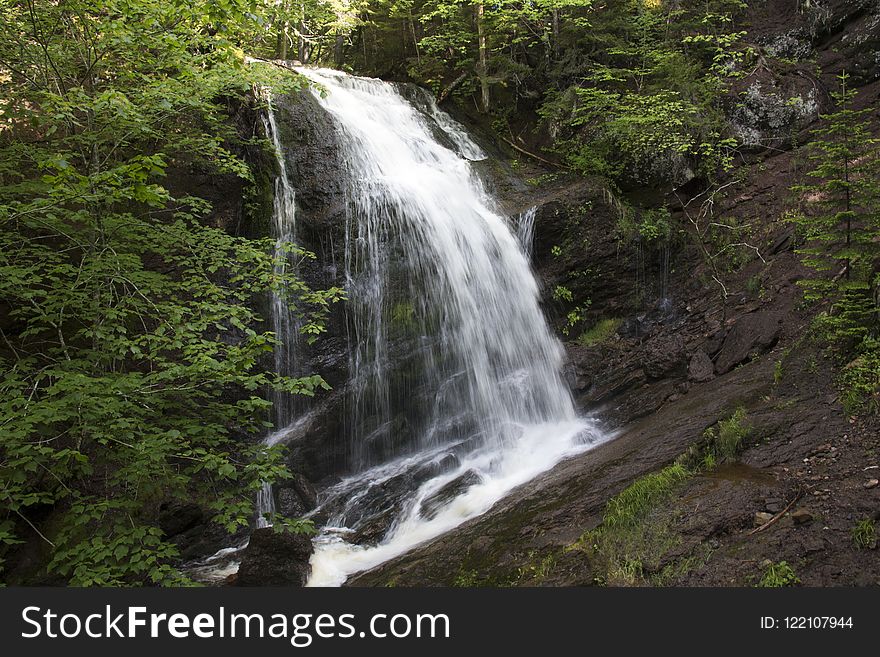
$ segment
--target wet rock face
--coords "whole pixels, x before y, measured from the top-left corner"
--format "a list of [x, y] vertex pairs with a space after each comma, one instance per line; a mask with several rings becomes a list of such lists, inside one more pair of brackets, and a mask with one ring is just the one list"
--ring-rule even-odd
[[[289, 177], [295, 191], [296, 215], [296, 240], [303, 249], [315, 254], [316, 258], [302, 258], [298, 266], [298, 276], [313, 290], [345, 286], [344, 278], [346, 209], [337, 132], [331, 118], [308, 90], [273, 99], [276, 120]], [[309, 416], [306, 423], [280, 441], [290, 448], [289, 465], [292, 470], [305, 476], [304, 481], [319, 482], [346, 469], [348, 453], [345, 388], [349, 378], [349, 345], [347, 339], [346, 303], [334, 304], [325, 323], [327, 331], [310, 346], [303, 339], [298, 346], [298, 357], [303, 372], [320, 374], [332, 388], [330, 392], [319, 391], [313, 399], [302, 401], [302, 414]], [[288, 481], [276, 490], [276, 503], [285, 515], [298, 516], [314, 507], [313, 493], [305, 493], [303, 487]]]
[[715, 370], [717, 374], [725, 374], [738, 365], [750, 360], [757, 355], [765, 352], [775, 345], [779, 337], [781, 329], [781, 318], [779, 314], [771, 311], [758, 311], [744, 316], [737, 320], [733, 327], [726, 337], [715, 364]]
[[420, 510], [420, 515], [427, 519], [433, 519], [440, 511], [445, 506], [456, 497], [463, 493], [472, 486], [480, 483], [482, 479], [478, 473], [472, 470], [468, 470], [442, 487], [423, 501]]
[[304, 586], [310, 574], [309, 560], [313, 552], [313, 544], [309, 537], [303, 534], [277, 533], [270, 527], [257, 529], [251, 534], [250, 541], [244, 552], [236, 581], [237, 586]]
[[[354, 531], [345, 539], [350, 543], [362, 545], [376, 544], [384, 538], [396, 518], [400, 516], [411, 492], [429, 479], [459, 467], [459, 458], [452, 452], [429, 460], [416, 467], [370, 485], [363, 495], [361, 508], [371, 509], [370, 513], [364, 517], [346, 517], [345, 505], [348, 500], [348, 493], [329, 489], [321, 510], [322, 520], [334, 516], [340, 516], [339, 524], [349, 527]], [[451, 491], [454, 484], [461, 485], [469, 473], [465, 473], [434, 494], [436, 507], [434, 513], [443, 505], [440, 499], [444, 490], [449, 494], [456, 494], [462, 490]], [[442, 500], [449, 501], [445, 496]]]
[[311, 483], [302, 474], [295, 474], [292, 479], [273, 486], [276, 510], [285, 517], [294, 518], [302, 516], [317, 507], [317, 494]]
[[865, 83], [880, 78], [880, 4], [875, 0], [813, 0], [798, 2], [786, 0], [768, 0], [760, 3], [749, 3], [749, 37], [770, 56], [805, 63], [816, 57], [820, 66], [827, 72], [836, 73], [845, 68], [855, 79]]

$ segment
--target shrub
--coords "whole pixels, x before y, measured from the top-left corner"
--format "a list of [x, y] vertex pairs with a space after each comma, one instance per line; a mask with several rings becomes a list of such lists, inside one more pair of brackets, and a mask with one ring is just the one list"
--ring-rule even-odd
[[777, 588], [794, 586], [800, 583], [800, 580], [789, 564], [785, 561], [781, 561], [777, 563], [772, 563], [768, 565], [757, 586], [764, 588]]
[[851, 534], [854, 545], [858, 548], [872, 548], [876, 547], [876, 529], [874, 521], [869, 518], [864, 518], [856, 523], [852, 529]]

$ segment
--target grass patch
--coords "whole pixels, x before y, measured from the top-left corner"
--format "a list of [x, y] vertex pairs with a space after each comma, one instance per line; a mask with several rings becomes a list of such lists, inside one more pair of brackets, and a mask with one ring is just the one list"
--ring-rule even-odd
[[856, 548], [865, 549], [872, 549], [876, 547], [877, 543], [875, 522], [869, 518], [864, 518], [856, 523], [851, 530], [851, 537]]
[[745, 409], [740, 406], [731, 417], [718, 423], [717, 429], [708, 429], [706, 435], [713, 447], [715, 456], [722, 460], [733, 460], [741, 450], [743, 442], [751, 433], [751, 428], [745, 425], [746, 413]]
[[582, 345], [588, 347], [598, 346], [607, 342], [615, 335], [622, 322], [619, 318], [602, 319], [592, 327], [580, 335], [578, 342]]
[[515, 579], [515, 583], [530, 582], [537, 582], [545, 579], [552, 571], [556, 564], [557, 558], [555, 554], [551, 552], [539, 560], [537, 558], [537, 552], [531, 551], [528, 555], [530, 562], [526, 565], [519, 568]]
[[678, 462], [658, 472], [649, 474], [637, 480], [608, 502], [603, 519], [603, 527], [610, 529], [633, 526], [649, 510], [658, 502], [667, 497], [678, 484], [690, 476], [690, 471]]
[[675, 517], [669, 513], [664, 513], [652, 518], [652, 512], [671, 496], [681, 483], [691, 476], [691, 471], [677, 462], [657, 472], [651, 473], [638, 479], [607, 503], [601, 524], [595, 529], [586, 533], [569, 548], [584, 551], [592, 557], [596, 567], [595, 582], [601, 585], [637, 585], [646, 581], [652, 573], [660, 570], [659, 560], [667, 553], [679, 544], [681, 539], [672, 530], [671, 525]]
[[772, 563], [768, 565], [761, 578], [756, 586], [763, 588], [777, 588], [794, 586], [800, 583], [800, 580], [790, 565], [785, 561], [781, 561], [777, 563]]
[[594, 564], [594, 581], [601, 585], [649, 585], [666, 586], [678, 580], [695, 567], [708, 561], [712, 551], [706, 545], [670, 560], [665, 557], [682, 544], [682, 539], [673, 526], [682, 513], [667, 503], [686, 480], [697, 474], [713, 470], [720, 462], [736, 459], [752, 430], [746, 423], [747, 415], [745, 409], [739, 408], [732, 415], [706, 430], [699, 442], [693, 445], [671, 465], [637, 479], [607, 503], [599, 526], [585, 533], [567, 549], [584, 551]]
[[744, 408], [740, 407], [728, 418], [720, 421], [714, 426], [707, 429], [703, 434], [701, 442], [691, 446], [679, 460], [686, 466], [693, 470], [704, 471], [711, 471], [720, 463], [735, 460], [741, 452], [745, 441], [752, 433], [752, 428], [746, 424], [747, 414]]

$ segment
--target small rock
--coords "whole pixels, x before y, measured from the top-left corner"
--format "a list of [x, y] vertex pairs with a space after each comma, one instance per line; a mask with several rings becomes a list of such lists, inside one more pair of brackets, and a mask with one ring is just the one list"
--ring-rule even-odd
[[864, 487], [867, 489], [872, 489], [876, 487], [880, 484], [880, 480], [879, 482], [877, 478], [873, 479], [872, 479], [865, 483]]
[[813, 515], [806, 509], [801, 508], [794, 511], [791, 515], [792, 519], [796, 525], [801, 525], [809, 522], [813, 519]]
[[754, 516], [754, 526], [759, 527], [767, 523], [774, 517], [773, 514], [766, 512], [756, 512]]

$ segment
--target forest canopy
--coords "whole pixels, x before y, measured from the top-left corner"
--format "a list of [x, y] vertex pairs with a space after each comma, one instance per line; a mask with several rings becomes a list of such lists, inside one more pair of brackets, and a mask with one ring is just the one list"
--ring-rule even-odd
[[[195, 501], [230, 532], [253, 521], [255, 494], [264, 483], [292, 477], [279, 451], [254, 443], [269, 430], [272, 392], [307, 396], [327, 387], [319, 372], [299, 377], [281, 376], [265, 364], [277, 341], [261, 311], [269, 294], [284, 294], [308, 334], [320, 338], [329, 307], [343, 295], [340, 289], [312, 290], [276, 262], [271, 239], [248, 237], [217, 222], [212, 200], [181, 183], [194, 174], [222, 179], [245, 196], [257, 183], [251, 154], [272, 151], [264, 135], [240, 130], [236, 113], [264, 109], [266, 86], [279, 93], [305, 88], [306, 79], [267, 60], [291, 60], [419, 84], [463, 108], [495, 139], [568, 175], [596, 178], [612, 197], [631, 187], [671, 190], [696, 180], [710, 199], [743, 157], [724, 105], [734, 82], [766, 64], [741, 25], [742, 0], [0, 0], [0, 579], [4, 558], [27, 540], [46, 558], [26, 574], [36, 582], [87, 585], [183, 584], [178, 551], [158, 527], [161, 514], [176, 503]], [[803, 283], [825, 339], [846, 366], [843, 377], [849, 409], [877, 406], [880, 362], [877, 148], [865, 112], [855, 109], [857, 94], [842, 75], [822, 127], [811, 133], [804, 155], [811, 165], [794, 188], [790, 221], [803, 262], [812, 272]], [[730, 246], [742, 246], [739, 229], [703, 216], [675, 226], [666, 208], [634, 215], [621, 203], [621, 225], [646, 243], [668, 242], [676, 232], [693, 240], [725, 298], [723, 267], [735, 267]], [[569, 324], [579, 323], [587, 303], [559, 284], [553, 298], [569, 303]], [[309, 523], [278, 518], [279, 529], [310, 531]], [[293, 244], [287, 251], [308, 258]]]

